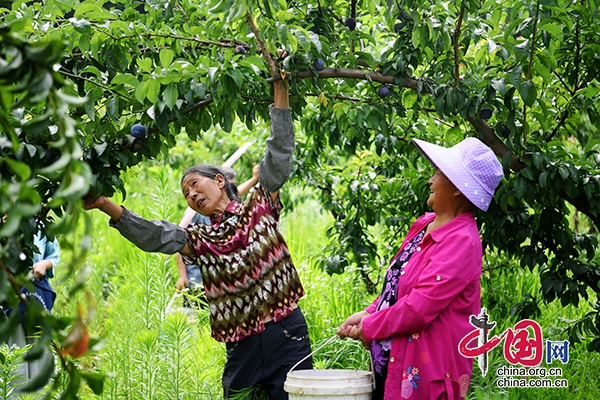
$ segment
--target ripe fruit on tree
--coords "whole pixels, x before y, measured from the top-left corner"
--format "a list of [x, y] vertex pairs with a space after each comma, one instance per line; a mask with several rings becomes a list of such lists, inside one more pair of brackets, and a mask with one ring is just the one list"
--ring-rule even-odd
[[495, 130], [496, 134], [497, 134], [501, 136], [506, 139], [510, 134], [510, 128], [509, 128], [507, 123], [505, 122], [501, 122], [496, 125]]
[[382, 98], [387, 97], [390, 93], [389, 88], [386, 86], [381, 86], [378, 91], [378, 95]]
[[488, 120], [492, 115], [492, 110], [488, 108], [482, 108], [480, 112], [480, 118], [484, 120]]
[[132, 136], [133, 136], [137, 139], [144, 139], [146, 136], [146, 129], [143, 125], [139, 124], [135, 124], [131, 127], [130, 131]]
[[287, 53], [284, 49], [277, 49], [278, 56], [282, 59], [284, 59], [286, 58], [288, 54]]
[[320, 58], [317, 58], [313, 63], [313, 67], [317, 70], [322, 70], [324, 67], [324, 60]]
[[244, 55], [246, 54], [246, 49], [242, 46], [236, 46], [235, 49], [235, 54], [239, 54]]
[[355, 19], [351, 17], [350, 17], [345, 20], [344, 25], [350, 29], [352, 32], [356, 27], [356, 23], [357, 23]]
[[405, 22], [403, 21], [399, 22], [394, 25], [394, 32], [397, 33], [405, 26]]
[[131, 149], [134, 152], [138, 152], [142, 150], [142, 143], [138, 141], [136, 141], [132, 144]]

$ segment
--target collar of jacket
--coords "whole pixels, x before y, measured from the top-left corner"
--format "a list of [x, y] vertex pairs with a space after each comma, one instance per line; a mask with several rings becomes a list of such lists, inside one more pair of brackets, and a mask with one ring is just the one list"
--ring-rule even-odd
[[224, 221], [234, 215], [240, 215], [242, 211], [242, 203], [234, 200], [229, 203], [224, 212], [215, 216], [210, 217], [211, 225], [215, 225], [218, 227], [222, 221]]
[[[438, 242], [444, 239], [445, 236], [474, 222], [474, 215], [472, 211], [468, 211], [459, 215], [444, 225], [432, 231], [429, 235], [433, 241]], [[415, 235], [423, 229], [435, 219], [435, 213], [431, 212], [426, 214], [416, 222], [415, 231], [414, 229]]]

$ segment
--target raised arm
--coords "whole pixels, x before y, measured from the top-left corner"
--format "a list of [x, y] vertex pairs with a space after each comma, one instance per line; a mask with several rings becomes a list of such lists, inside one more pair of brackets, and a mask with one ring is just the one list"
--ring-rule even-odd
[[277, 198], [279, 190], [288, 178], [291, 168], [291, 160], [295, 147], [294, 129], [289, 104], [289, 95], [286, 81], [279, 81], [274, 83], [274, 104], [270, 106], [271, 126], [271, 132], [269, 137], [266, 142], [266, 149], [264, 158], [260, 164], [259, 181], [261, 185], [271, 193], [273, 200]]
[[246, 196], [246, 195], [252, 187], [258, 183], [259, 177], [259, 170], [260, 166], [256, 164], [253, 168], [252, 173], [252, 177], [238, 186], [238, 191], [240, 196]]

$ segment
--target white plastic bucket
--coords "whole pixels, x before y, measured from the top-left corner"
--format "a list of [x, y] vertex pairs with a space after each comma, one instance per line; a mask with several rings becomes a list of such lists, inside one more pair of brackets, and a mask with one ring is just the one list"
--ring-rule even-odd
[[371, 400], [373, 388], [373, 379], [372, 372], [359, 370], [343, 370], [306, 370], [290, 371], [284, 384], [284, 389], [289, 395], [289, 400], [324, 400], [328, 399], [335, 400]]

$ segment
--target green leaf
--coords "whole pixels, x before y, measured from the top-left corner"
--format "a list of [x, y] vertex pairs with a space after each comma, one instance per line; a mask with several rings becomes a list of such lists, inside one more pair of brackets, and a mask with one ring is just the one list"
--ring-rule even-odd
[[277, 31], [279, 39], [282, 43], [286, 44], [288, 39], [288, 28], [286, 24], [281, 24], [281, 23], [277, 25]]
[[138, 102], [143, 104], [145, 100], [147, 91], [148, 91], [148, 85], [146, 80], [138, 85], [135, 91], [135, 97]]
[[239, 60], [239, 65], [251, 69], [256, 75], [260, 75], [261, 71], [266, 72], [268, 71], [262, 59], [256, 56], [249, 56], [251, 57], [246, 57], [240, 61]]
[[34, 118], [28, 121], [22, 125], [22, 130], [25, 132], [36, 135], [47, 131], [50, 124], [51, 124], [50, 113], [45, 113]]
[[76, 198], [83, 197], [87, 193], [89, 189], [89, 185], [88, 181], [84, 176], [80, 175], [75, 175], [71, 177], [71, 184], [63, 184], [54, 194], [53, 199], [48, 206], [52, 208], [57, 206], [65, 198], [69, 198], [73, 197]]
[[304, 51], [309, 51], [311, 46], [312, 42], [310, 38], [309, 32], [305, 29], [301, 27], [295, 27], [292, 29], [290, 29], [290, 31], [295, 37], [297, 42], [301, 47]]
[[506, 91], [506, 83], [504, 79], [502, 78], [498, 78], [500, 79], [492, 79], [491, 84], [492, 87], [496, 90], [503, 96], [505, 95]]
[[247, 8], [246, 3], [243, 1], [236, 1], [233, 6], [229, 10], [226, 20], [229, 23], [235, 21], [240, 18], [246, 14]]
[[215, 81], [215, 77], [218, 70], [219, 69], [215, 67], [211, 67], [208, 69], [208, 73], [211, 85], [212, 83], [213, 85]]
[[23, 163], [22, 163], [10, 158], [6, 158], [5, 161], [9, 166], [22, 181], [25, 181], [30, 178], [31, 174], [31, 170], [29, 166]]
[[49, 91], [52, 87], [54, 80], [51, 72], [46, 71], [40, 75], [30, 87], [28, 91], [31, 93], [38, 93], [42, 92]]
[[357, 55], [357, 60], [362, 61], [364, 61], [368, 66], [373, 67], [375, 63], [375, 59], [374, 58], [370, 53], [357, 51], [359, 52], [354, 53]]
[[106, 20], [114, 19], [114, 15], [107, 10], [93, 3], [85, 3], [81, 2], [77, 7], [76, 6], [74, 15], [76, 18], [86, 16], [91, 20], [95, 20], [99, 22]]
[[545, 83], [547, 83], [551, 82], [552, 76], [550, 71], [547, 67], [542, 64], [538, 63], [534, 63], [533, 70], [542, 78]]
[[140, 83], [137, 78], [132, 75], [128, 73], [117, 73], [117, 74], [113, 79], [111, 82], [114, 85], [124, 84], [127, 85], [137, 88], [138, 87]]
[[537, 98], [537, 93], [534, 84], [531, 80], [527, 80], [522, 82], [519, 88], [519, 92], [525, 104], [530, 107], [534, 104]]
[[173, 83], [170, 83], [166, 88], [164, 91], [163, 97], [166, 104], [170, 109], [173, 109], [178, 99], [178, 92], [177, 85]]
[[213, 6], [209, 9], [209, 13], [214, 14], [222, 13], [228, 10], [233, 6], [234, 0], [217, 0]]
[[428, 21], [429, 20], [422, 20], [422, 22], [418, 29], [419, 29], [420, 48], [423, 49], [427, 46], [430, 40], [430, 32], [431, 34], [430, 27]]
[[534, 172], [529, 168], [525, 168], [520, 171], [520, 172], [524, 177], [531, 181], [537, 181], [537, 179]]
[[521, 177], [516, 177], [513, 184], [514, 186], [515, 193], [518, 199], [523, 199], [525, 196], [527, 192], [527, 185], [525, 180]]
[[530, 55], [530, 44], [529, 40], [526, 40], [521, 43], [515, 46], [515, 53], [517, 60], [521, 61], [522, 62], [527, 61]]
[[24, 59], [22, 52], [14, 46], [7, 46], [8, 48], [2, 53], [12, 54], [12, 58], [10, 62], [6, 64], [1, 66], [0, 71], [0, 77], [8, 76], [14, 72], [22, 67]]
[[174, 57], [174, 52], [171, 50], [166, 48], [162, 48], [160, 51], [159, 56], [161, 64], [164, 68], [168, 70], [170, 67], [173, 61]]
[[545, 189], [547, 184], [548, 171], [544, 171], [540, 174], [539, 179], [539, 183], [542, 188]]
[[91, 25], [89, 21], [85, 19], [74, 19], [71, 23], [73, 27], [77, 32], [88, 35], [92, 33], [92, 29]]
[[319, 53], [322, 53], [323, 49], [323, 45], [322, 44], [319, 36], [313, 32], [311, 31], [307, 32], [309, 33], [310, 39], [313, 44]]
[[137, 64], [142, 73], [143, 72], [150, 74], [151, 72], [152, 74], [153, 66], [153, 62], [151, 58], [146, 57], [146, 58], [137, 59]]
[[115, 94], [116, 95], [114, 95], [108, 99], [108, 101], [106, 105], [107, 111], [108, 116], [114, 121], [118, 121], [119, 117], [119, 96]]
[[521, 85], [522, 77], [522, 67], [518, 64], [511, 72], [509, 79], [510, 83], [516, 88], [518, 89]]
[[67, 166], [70, 163], [71, 159], [71, 155], [64, 152], [58, 160], [49, 166], [39, 170], [38, 173], [41, 175], [49, 175], [53, 174]]
[[103, 154], [107, 147], [107, 143], [104, 142], [99, 144], [94, 144], [93, 147], [99, 157], [100, 156]]
[[569, 176], [569, 172], [568, 168], [563, 165], [560, 165], [558, 168], [559, 174], [560, 174], [563, 181], [565, 181], [567, 180]]
[[562, 41], [564, 37], [563, 31], [561, 27], [553, 20], [548, 18], [548, 19], [543, 20], [538, 23], [538, 28], [547, 32], [555, 39], [558, 41]]
[[94, 394], [98, 395], [102, 394], [104, 382], [105, 382], [106, 376], [102, 374], [98, 373], [92, 373], [81, 371], [81, 375], [87, 383], [90, 388]]

